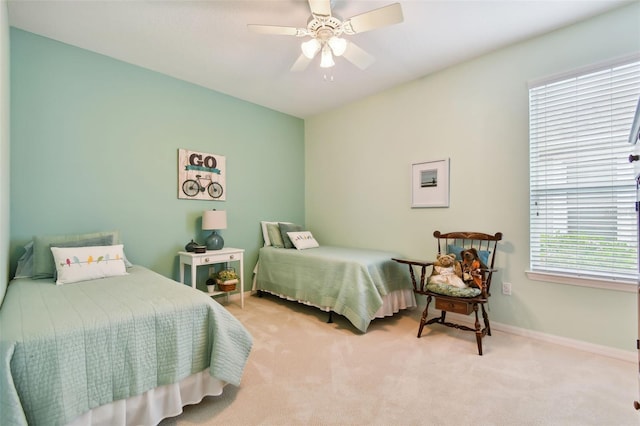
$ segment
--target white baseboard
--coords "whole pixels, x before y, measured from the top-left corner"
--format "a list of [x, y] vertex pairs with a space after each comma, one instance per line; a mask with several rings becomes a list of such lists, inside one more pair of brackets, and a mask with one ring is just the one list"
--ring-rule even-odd
[[[231, 302], [239, 304], [241, 303], [241, 299], [240, 292], [232, 292], [234, 293], [225, 294], [227, 295], [221, 293], [216, 295], [212, 298], [220, 303], [226, 302], [228, 296], [228, 300], [230, 304]], [[246, 301], [248, 296], [249, 297], [251, 293], [245, 290], [244, 295], [244, 300]]]
[[[638, 363], [638, 355], [636, 352], [619, 349], [554, 335], [514, 326], [496, 322], [492, 320], [490, 329], [542, 341], [588, 352], [628, 362]], [[447, 317], [456, 322], [468, 324], [473, 328], [475, 317], [473, 314], [468, 316], [454, 313], [448, 313]], [[440, 311], [433, 310], [434, 315], [430, 314], [428, 318], [438, 317]]]

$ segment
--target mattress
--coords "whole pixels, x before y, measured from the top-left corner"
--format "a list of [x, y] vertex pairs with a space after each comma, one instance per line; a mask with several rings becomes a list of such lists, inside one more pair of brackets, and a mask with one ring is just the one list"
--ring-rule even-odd
[[0, 400], [3, 424], [66, 424], [91, 409], [139, 395], [162, 386], [177, 383], [194, 374], [207, 370], [211, 376], [223, 382], [238, 385], [252, 345], [252, 338], [242, 324], [220, 305], [205, 294], [139, 266], [133, 266], [127, 275], [57, 286], [50, 280], [15, 279], [10, 283], [0, 314], [0, 351], [2, 367], [0, 371]]
[[[335, 312], [346, 317], [358, 330], [365, 332], [374, 318], [396, 312], [399, 308], [416, 307], [409, 271], [391, 259], [399, 254], [385, 251], [326, 246], [304, 250], [300, 250], [266, 247], [260, 248], [255, 289], [269, 292], [287, 298]], [[394, 305], [389, 309], [384, 306], [386, 301]]]

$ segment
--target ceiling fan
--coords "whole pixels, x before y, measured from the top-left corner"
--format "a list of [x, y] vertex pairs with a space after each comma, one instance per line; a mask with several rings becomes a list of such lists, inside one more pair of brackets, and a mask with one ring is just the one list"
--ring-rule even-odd
[[308, 0], [311, 12], [306, 28], [300, 28], [283, 26], [248, 24], [250, 30], [257, 33], [276, 35], [286, 35], [311, 38], [301, 44], [302, 53], [290, 69], [294, 71], [301, 71], [305, 69], [316, 55], [320, 53], [320, 66], [325, 69], [335, 65], [334, 56], [342, 56], [359, 68], [364, 70], [374, 62], [374, 58], [354, 43], [343, 38], [342, 35], [351, 35], [361, 33], [402, 22], [403, 18], [402, 9], [399, 3], [391, 4], [344, 20], [332, 15], [331, 6], [331, 0]]

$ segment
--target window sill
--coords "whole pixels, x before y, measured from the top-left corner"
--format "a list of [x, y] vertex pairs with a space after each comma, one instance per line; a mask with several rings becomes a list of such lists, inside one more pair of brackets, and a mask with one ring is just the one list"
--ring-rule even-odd
[[580, 277], [565, 275], [554, 273], [550, 273], [530, 271], [525, 271], [529, 279], [537, 281], [542, 281], [563, 284], [585, 287], [597, 288], [610, 290], [635, 293], [638, 289], [638, 283], [633, 281], [613, 280], [600, 279], [587, 277]]

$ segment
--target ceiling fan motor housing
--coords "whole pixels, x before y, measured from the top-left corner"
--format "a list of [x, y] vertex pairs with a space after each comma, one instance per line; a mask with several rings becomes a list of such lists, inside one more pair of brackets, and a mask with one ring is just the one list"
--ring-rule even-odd
[[326, 41], [333, 36], [338, 36], [343, 32], [342, 27], [342, 21], [335, 17], [331, 16], [324, 17], [324, 16], [319, 17], [312, 14], [308, 22], [307, 29], [312, 37], [316, 37], [323, 41]]

